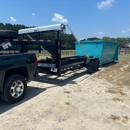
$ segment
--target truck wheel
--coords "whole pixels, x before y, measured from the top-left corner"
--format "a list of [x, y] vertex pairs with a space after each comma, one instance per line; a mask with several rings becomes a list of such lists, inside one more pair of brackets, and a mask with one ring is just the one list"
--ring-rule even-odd
[[8, 77], [5, 81], [4, 87], [4, 91], [1, 97], [2, 97], [3, 100], [9, 103], [15, 103], [21, 100], [22, 100], [26, 93], [27, 88], [27, 84], [24, 78], [25, 77], [23, 77], [20, 75], [12, 75]]
[[92, 74], [94, 71], [94, 61], [90, 61], [90, 62], [87, 66], [87, 70], [89, 74]]
[[18, 33], [16, 31], [8, 30], [0, 30], [0, 38], [3, 39], [11, 39], [18, 38]]
[[99, 69], [99, 60], [96, 60], [94, 63], [94, 71], [98, 71]]

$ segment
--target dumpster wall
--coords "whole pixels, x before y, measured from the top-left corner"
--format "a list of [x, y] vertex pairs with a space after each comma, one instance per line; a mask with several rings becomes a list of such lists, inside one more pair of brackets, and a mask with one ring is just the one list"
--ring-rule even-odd
[[[80, 41], [81, 45], [82, 45], [86, 52], [89, 56], [94, 56], [92, 57], [97, 58], [97, 56], [100, 60], [100, 65], [101, 65], [114, 61], [118, 60], [118, 44], [119, 43], [115, 42], [100, 40], [95, 40], [93, 41]], [[80, 56], [84, 56], [84, 54], [77, 42], [75, 42], [76, 52], [77, 57], [78, 55]]]

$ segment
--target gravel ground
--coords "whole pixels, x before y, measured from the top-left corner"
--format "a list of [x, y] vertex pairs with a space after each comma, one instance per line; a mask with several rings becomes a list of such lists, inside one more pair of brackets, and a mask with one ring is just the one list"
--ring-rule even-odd
[[129, 87], [125, 87], [121, 90], [120, 87], [110, 83], [105, 80], [104, 78], [100, 79], [94, 76], [96, 74], [88, 75], [84, 69], [82, 70], [67, 74], [58, 78], [54, 76], [48, 75], [42, 75], [36, 80], [28, 83], [28, 89], [27, 93], [25, 97], [21, 102], [11, 105], [4, 102], [0, 99], [0, 130], [111, 130], [130, 130], [130, 100], [130, 96]]

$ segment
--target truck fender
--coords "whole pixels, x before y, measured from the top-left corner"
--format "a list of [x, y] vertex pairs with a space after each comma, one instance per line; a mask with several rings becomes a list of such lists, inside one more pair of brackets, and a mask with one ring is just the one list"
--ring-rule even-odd
[[[23, 67], [27, 70], [27, 76], [28, 74], [28, 70], [26, 66], [17, 66], [19, 67], [12, 67], [8, 69], [3, 72], [2, 80], [0, 88], [1, 93], [3, 93], [3, 88], [6, 77], [6, 74], [10, 71], [11, 72], [12, 70], [12, 74], [10, 75], [17, 74], [18, 74], [24, 77], [26, 76], [23, 76], [19, 71], [15, 71], [18, 73], [13, 73], [13, 69], [17, 70], [18, 69], [22, 68]], [[24, 74], [25, 74], [25, 73], [24, 72]], [[8, 76], [7, 75], [7, 77], [8, 77]], [[28, 79], [28, 76], [27, 77]]]

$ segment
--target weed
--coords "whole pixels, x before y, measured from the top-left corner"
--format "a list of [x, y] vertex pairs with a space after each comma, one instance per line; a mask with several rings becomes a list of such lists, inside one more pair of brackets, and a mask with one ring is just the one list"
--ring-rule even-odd
[[114, 121], [119, 120], [120, 120], [120, 116], [111, 115], [110, 118], [111, 119]]
[[71, 91], [64, 91], [64, 93], [71, 93]]
[[118, 93], [114, 90], [110, 89], [105, 92], [108, 92], [113, 94], [117, 94]]
[[122, 122], [127, 123], [129, 119], [129, 117], [127, 116], [123, 116], [124, 120], [123, 118]]
[[121, 102], [119, 101], [123, 102], [123, 100], [118, 98], [113, 98], [112, 100], [117, 101]]
[[68, 102], [65, 102], [65, 104], [69, 106], [70, 105], [72, 104]]

